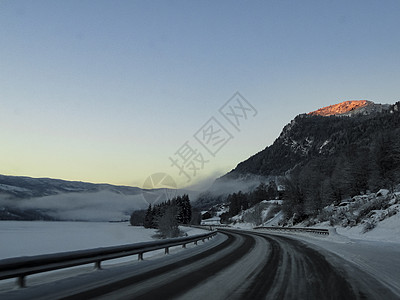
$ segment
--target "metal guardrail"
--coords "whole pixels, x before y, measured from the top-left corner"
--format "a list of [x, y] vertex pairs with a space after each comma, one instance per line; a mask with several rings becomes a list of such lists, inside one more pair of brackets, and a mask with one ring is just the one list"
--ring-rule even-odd
[[17, 278], [17, 282], [20, 287], [25, 287], [25, 278], [29, 275], [56, 270], [66, 268], [93, 263], [97, 269], [101, 269], [101, 263], [104, 261], [134, 255], [138, 255], [138, 260], [143, 260], [144, 253], [161, 249], [165, 249], [165, 254], [169, 254], [169, 247], [181, 246], [186, 249], [186, 245], [193, 242], [197, 245], [198, 241], [202, 240], [203, 242], [217, 234], [215, 231], [209, 233], [196, 235], [189, 237], [177, 238], [160, 241], [153, 241], [127, 245], [100, 248], [59, 253], [42, 255], [22, 257], [12, 258], [0, 260], [0, 280], [13, 278]]
[[[336, 234], [336, 229], [334, 228], [328, 229], [300, 227], [279, 227], [275, 226], [271, 227], [263, 226], [257, 226], [259, 227], [254, 227], [255, 230], [260, 229], [271, 230], [275, 231], [288, 232], [304, 232], [313, 233], [317, 234], [324, 235]], [[216, 225], [196, 225], [198, 226], [192, 225], [191, 227], [208, 230], [213, 231], [213, 230], [217, 230], [219, 228], [233, 228], [235, 227], [230, 225], [224, 224], [220, 224]]]
[[268, 227], [260, 226], [258, 227], [253, 228], [256, 229], [262, 229], [275, 231], [286, 232], [304, 232], [317, 234], [324, 235], [329, 235], [329, 230], [327, 229], [308, 228], [288, 227]]
[[190, 227], [201, 229], [212, 231], [217, 229], [220, 228], [230, 228], [233, 226], [226, 224], [214, 224], [210, 225], [191, 225]]

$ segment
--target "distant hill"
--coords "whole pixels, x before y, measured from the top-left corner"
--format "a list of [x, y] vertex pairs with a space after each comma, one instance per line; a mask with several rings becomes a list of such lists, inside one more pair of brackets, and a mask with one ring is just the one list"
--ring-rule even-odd
[[[146, 190], [136, 187], [101, 184], [45, 178], [36, 178], [0, 175], [0, 220], [68, 220], [91, 221], [110, 221], [129, 220], [130, 214], [135, 210], [146, 209], [150, 203], [152, 204], [167, 200], [166, 197], [165, 189], [156, 189]], [[181, 193], [191, 194], [190, 191], [182, 190]], [[170, 190], [170, 194], [177, 194], [176, 190]]]
[[64, 193], [95, 192], [106, 190], [112, 191], [129, 195], [135, 195], [139, 194], [143, 191], [139, 187], [118, 186], [107, 184], [98, 184], [76, 181], [69, 181], [57, 179], [45, 178], [36, 178], [17, 176], [10, 176], [0, 175], [0, 194], [7, 195], [17, 198], [22, 199], [55, 195]]

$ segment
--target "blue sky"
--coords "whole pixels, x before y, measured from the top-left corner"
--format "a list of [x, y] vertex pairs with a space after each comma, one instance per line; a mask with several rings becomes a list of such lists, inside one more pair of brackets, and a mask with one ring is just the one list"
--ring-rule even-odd
[[[240, 162], [271, 144], [286, 124], [298, 114], [343, 101], [364, 99], [382, 103], [393, 103], [399, 100], [400, 58], [399, 1], [18, 1], [0, 0], [0, 140], [0, 173], [141, 186], [147, 176], [157, 172], [168, 172], [182, 187], [188, 183], [169, 159], [187, 141], [210, 161], [192, 179], [191, 184], [221, 175], [235, 167]], [[192, 137], [212, 116], [220, 118], [218, 110], [237, 90], [257, 109], [257, 115], [245, 121], [239, 133], [227, 123], [222, 123], [233, 137], [213, 158]]]

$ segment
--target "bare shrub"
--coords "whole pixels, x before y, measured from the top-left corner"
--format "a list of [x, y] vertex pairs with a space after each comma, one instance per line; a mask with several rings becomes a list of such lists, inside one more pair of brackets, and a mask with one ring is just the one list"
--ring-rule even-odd
[[364, 226], [362, 233], [365, 233], [375, 228], [376, 227], [376, 223], [372, 221], [367, 221]]
[[158, 231], [159, 235], [163, 238], [169, 238], [178, 237], [181, 233], [179, 229], [177, 219], [176, 221], [177, 211], [176, 207], [171, 207], [167, 208], [164, 214], [159, 218], [158, 225]]
[[390, 217], [397, 214], [398, 211], [395, 209], [390, 209], [388, 212], [387, 217]]
[[330, 220], [332, 216], [332, 211], [330, 211], [323, 209], [317, 216], [317, 218], [316, 216], [318, 222], [324, 222]]
[[243, 221], [248, 223], [252, 223], [253, 224], [258, 225], [262, 224], [262, 208], [261, 206], [257, 204], [251, 209], [250, 209], [243, 214]]
[[367, 216], [370, 212], [374, 210], [378, 210], [385, 209], [386, 204], [383, 198], [377, 198], [373, 200], [368, 202], [362, 206], [357, 217], [357, 223], [361, 222], [362, 219]]
[[271, 204], [271, 205], [267, 214], [264, 220], [264, 222], [269, 220], [273, 218], [275, 215], [281, 211], [282, 211], [282, 206], [278, 204]]

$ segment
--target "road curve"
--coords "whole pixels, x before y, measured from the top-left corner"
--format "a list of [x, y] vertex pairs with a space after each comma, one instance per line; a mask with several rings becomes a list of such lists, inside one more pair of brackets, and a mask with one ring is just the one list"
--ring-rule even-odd
[[[145, 262], [129, 267], [117, 267], [96, 272], [92, 277], [72, 280], [61, 285], [56, 284], [51, 287], [28, 288], [21, 293], [9, 294], [16, 296], [26, 295], [38, 299], [185, 299], [336, 299], [400, 299], [400, 296], [393, 293], [380, 282], [336, 255], [316, 250], [309, 245], [287, 237], [263, 233], [234, 230], [220, 230], [221, 234], [213, 241], [207, 242], [189, 251], [185, 250], [153, 262]], [[24, 299], [24, 297], [17, 297], [14, 299]]]

